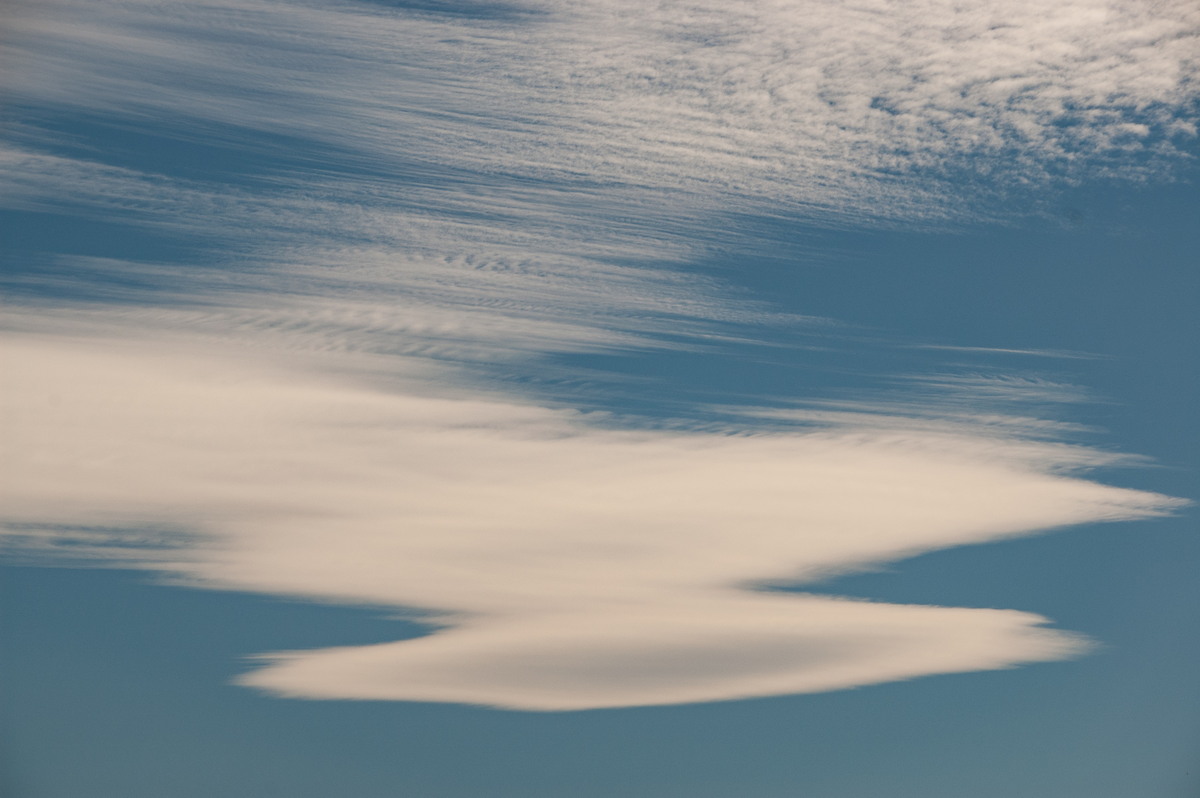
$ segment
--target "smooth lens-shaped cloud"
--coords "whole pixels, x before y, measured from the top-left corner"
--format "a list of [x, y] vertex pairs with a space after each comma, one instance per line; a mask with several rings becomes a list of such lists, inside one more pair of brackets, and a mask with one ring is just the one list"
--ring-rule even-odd
[[[224, 349], [13, 334], [5, 342], [11, 429], [3, 456], [7, 534], [13, 545], [46, 547], [74, 534], [71, 553], [157, 570], [199, 585], [433, 611], [443, 627], [425, 638], [375, 646], [281, 655], [244, 682], [291, 696], [456, 701], [538, 709], [655, 704], [825, 690], [936, 673], [994, 668], [1067, 656], [1081, 649], [1077, 638], [1043, 628], [1044, 618], [1008, 611], [901, 606], [752, 591], [754, 581], [805, 580], [915, 553], [1085, 522], [1147, 517], [1176, 504], [1163, 496], [1105, 486], [1061, 473], [1108, 459], [1084, 449], [1006, 437], [871, 422], [806, 432], [746, 435], [606, 429], [576, 414], [488, 399], [439, 398], [421, 371], [404, 391], [373, 388], [286, 363], [268, 365]], [[190, 534], [144, 546], [120, 529], [185, 529]]]

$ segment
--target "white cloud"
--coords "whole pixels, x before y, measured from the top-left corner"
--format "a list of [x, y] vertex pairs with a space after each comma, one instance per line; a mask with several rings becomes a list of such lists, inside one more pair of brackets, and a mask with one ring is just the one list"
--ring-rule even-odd
[[[764, 580], [803, 582], [912, 554], [1081, 523], [1147, 517], [1171, 510], [1173, 499], [1086, 482], [1077, 472], [1112, 458], [1050, 439], [1063, 429], [977, 404], [1070, 395], [1059, 384], [942, 377], [924, 387], [962, 393], [934, 409], [865, 401], [775, 413], [752, 434], [620, 429], [574, 413], [474, 394], [445, 361], [482, 361], [719, 335], [721, 323], [769, 318], [681, 268], [712, 246], [754, 246], [730, 231], [738, 214], [766, 212], [860, 223], [974, 215], [988, 191], [1099, 172], [1132, 178], [1169, 169], [1194, 127], [1198, 11], [1189, 2], [867, 2], [526, 2], [481, 18], [362, 5], [220, 0], [200, 6], [147, 0], [23, 3], [5, 22], [5, 89], [23, 115], [5, 151], [5, 207], [58, 211], [198, 238], [225, 260], [221, 269], [79, 257], [57, 261], [64, 270], [133, 277], [156, 291], [111, 293], [64, 313], [48, 289], [37, 316], [9, 313], [3, 343], [5, 540], [12, 549], [139, 567], [196, 585], [428, 611], [445, 627], [418, 641], [274, 656], [244, 682], [285, 695], [459, 701], [538, 709], [654, 704], [801, 692], [1066, 657], [1086, 645], [1034, 615], [1002, 610], [898, 606], [750, 590]], [[54, 137], [31, 121], [80, 114], [118, 128], [225, 147], [264, 166], [241, 175], [157, 174], [62, 128]], [[807, 431], [783, 428], [787, 419], [823, 425]]]
[[[185, 236], [208, 246], [225, 268], [202, 271], [167, 264], [156, 286], [202, 305], [188, 323], [247, 327], [325, 339], [325, 346], [481, 360], [548, 351], [663, 345], [664, 338], [713, 334], [711, 322], [764, 319], [765, 308], [721, 296], [720, 287], [685, 272], [714, 246], [730, 261], [756, 245], [730, 218], [749, 213], [864, 221], [927, 219], [982, 212], [981, 193], [1041, 180], [1047, 172], [1136, 174], [1170, 167], [1194, 120], [1198, 16], [1192, 4], [1073, 0], [1051, 6], [1018, 0], [1001, 3], [796, 2], [710, 3], [538, 0], [477, 17], [367, 4], [221, 0], [200, 6], [139, 0], [102, 3], [51, 0], [14, 6], [3, 42], [6, 87], [19, 117], [3, 156], [3, 205], [31, 210], [55, 210]], [[36, 123], [58, 115], [109, 124], [112, 128], [233, 150], [249, 166], [242, 175], [158, 174], [135, 167], [67, 122], [52, 135]], [[143, 277], [151, 264], [128, 264]]]
[[[200, 586], [430, 611], [443, 628], [417, 641], [281, 655], [243, 678], [245, 683], [291, 696], [462, 701], [533, 710], [684, 702], [823, 690], [938, 673], [1003, 667], [1076, 654], [1084, 644], [1036, 616], [1010, 611], [902, 606], [757, 592], [748, 586], [766, 581], [812, 582], [828, 575], [935, 549], [1010, 537], [1068, 524], [1149, 517], [1179, 504], [1163, 496], [1100, 485], [1066, 473], [1110, 459], [1086, 449], [980, 431], [843, 423], [820, 431], [740, 434], [614, 429], [575, 413], [445, 392], [446, 377], [419, 363], [392, 361], [387, 389], [332, 375], [299, 358], [263, 359], [252, 351], [163, 336], [158, 340], [12, 332], [3, 340], [7, 430], [2, 458], [6, 533], [10, 548], [145, 568]], [[152, 530], [187, 530], [175, 539]]]
[[[96, 301], [127, 306], [125, 314], [152, 326], [174, 326], [212, 335], [241, 330], [299, 339], [298, 347], [420, 354], [440, 359], [484, 361], [551, 352], [667, 346], [662, 336], [706, 338], [717, 334], [711, 323], [785, 320], [759, 304], [722, 297], [718, 283], [678, 269], [689, 250], [665, 233], [640, 224], [571, 223], [582, 211], [579, 198], [546, 190], [546, 209], [529, 213], [530, 196], [493, 197], [395, 185], [368, 189], [374, 200], [363, 205], [354, 196], [359, 180], [273, 191], [208, 184], [10, 147], [0, 149], [6, 176], [5, 204], [28, 210], [53, 210], [205, 241], [217, 251], [197, 264], [138, 262], [111, 258], [59, 256], [54, 270], [91, 285]], [[9, 288], [61, 297], [61, 287], [46, 272], [26, 269], [5, 279]], [[799, 316], [786, 316], [788, 323], [806, 322]], [[155, 306], [170, 300], [172, 312]]]
[[1111, 0], [973, 2], [876, 0], [851, 6], [831, 0], [753, 2], [588, 0], [525, 0], [508, 15], [453, 15], [371, 6], [227, 0], [195, 8], [141, 0], [102, 4], [57, 0], [14, 15], [7, 45], [12, 93], [41, 103], [106, 112], [136, 123], [171, 126], [177, 135], [230, 136], [231, 128], [284, 135], [330, 146], [326, 158], [367, 168], [404, 169], [419, 183], [422, 174], [486, 176], [501, 182], [533, 177], [610, 194], [620, 187], [673, 193], [697, 213], [714, 213], [730, 203], [859, 218], [917, 218], [956, 213], [966, 195], [1058, 175], [1161, 172], [1194, 133], [1200, 14], [1188, 0], [1151, 3]]
[[725, 595], [713, 593], [625, 607], [470, 623], [418, 640], [272, 656], [268, 667], [242, 676], [241, 683], [293, 697], [446, 701], [538, 710], [561, 710], [682, 703], [825, 691], [936, 674], [1004, 668], [1016, 663], [1061, 659], [1082, 653], [1089, 645], [1081, 638], [1044, 628], [1045, 618], [1021, 612], [878, 604], [809, 596]]

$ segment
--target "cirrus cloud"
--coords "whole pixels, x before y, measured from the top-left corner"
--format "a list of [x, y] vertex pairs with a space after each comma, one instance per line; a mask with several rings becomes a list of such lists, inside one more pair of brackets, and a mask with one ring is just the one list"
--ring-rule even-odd
[[1196, 134], [1199, 15], [1193, 3], [1101, 0], [973, 2], [876, 0], [850, 5], [832, 0], [772, 0], [768, 2], [523, 0], [502, 14], [464, 6], [452, 15], [421, 6], [228, 0], [186, 8], [150, 0], [97, 4], [57, 0], [14, 12], [4, 49], [10, 63], [8, 90], [26, 105], [106, 116], [125, 125], [166, 124], [179, 136], [264, 145], [245, 136], [265, 133], [317, 146], [325, 167], [403, 173], [412, 182], [434, 174], [480, 184], [535, 178], [610, 196], [622, 190], [671, 194], [698, 214], [772, 207], [848, 220], [918, 219], [963, 214], [963, 192], [978, 201], [995, 188], [1096, 174], [1160, 175], [1187, 152]]

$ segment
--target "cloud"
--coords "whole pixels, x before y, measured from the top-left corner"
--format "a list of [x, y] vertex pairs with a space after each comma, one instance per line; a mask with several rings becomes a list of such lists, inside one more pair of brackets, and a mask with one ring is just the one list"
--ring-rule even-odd
[[[746, 214], [870, 225], [988, 214], [985, 194], [1084, 175], [1166, 173], [1185, 153], [1197, 111], [1195, 47], [1200, 21], [1191, 3], [988, 3], [706, 3], [542, 0], [441, 12], [430, 6], [225, 0], [194, 7], [144, 0], [103, 3], [51, 0], [13, 6], [1, 44], [15, 121], [2, 151], [4, 207], [78, 216], [184, 239], [208, 268], [124, 261], [135, 281], [122, 283], [118, 257], [91, 259], [88, 274], [116, 274], [96, 296], [129, 304], [191, 301], [199, 307], [186, 324], [284, 331], [324, 346], [483, 361], [550, 352], [672, 346], [730, 332], [722, 324], [781, 319], [688, 268], [716, 251], [731, 263], [766, 246], [740, 229]], [[187, 158], [144, 159], [162, 139], [192, 147]], [[16, 287], [49, 293], [60, 285], [34, 280]], [[53, 269], [80, 271], [78, 257]]]
[[192, 9], [146, 0], [102, 4], [59, 0], [14, 13], [8, 37], [9, 90], [22, 101], [171, 127], [176, 136], [248, 141], [246, 134], [270, 134], [305, 142], [325, 164], [402, 173], [418, 184], [423, 174], [458, 175], [477, 183], [538, 180], [611, 195], [620, 190], [673, 194], [674, 203], [708, 215], [734, 206], [849, 219], [922, 219], [962, 213], [964, 193], [979, 203], [990, 190], [1089, 174], [1164, 174], [1195, 138], [1198, 13], [1188, 0], [1151, 3], [1104, 0], [973, 2], [875, 0], [853, 6], [831, 0], [777, 0], [753, 3], [603, 0], [529, 0], [509, 6], [512, 13], [440, 14], [423, 7], [227, 0]]
[[[754, 251], [738, 220], [750, 215], [858, 226], [987, 217], [988, 195], [1096, 174], [1132, 179], [1169, 172], [1195, 134], [1198, 11], [1187, 2], [946, 3], [538, 1], [449, 12], [365, 4], [219, 0], [199, 6], [141, 0], [18, 3], [0, 42], [16, 122], [4, 148], [4, 206], [152, 232], [195, 247], [197, 264], [97, 253], [47, 256], [4, 279], [27, 307], [5, 314], [3, 541], [10, 552], [145, 569], [186, 584], [430, 612], [429, 636], [383, 645], [271, 654], [241, 681], [284, 696], [454, 701], [533, 709], [644, 705], [803, 692], [1064, 658], [1087, 644], [1036, 615], [1005, 610], [902, 606], [755, 589], [766, 582], [811, 586], [830, 575], [923, 552], [1084, 523], [1153, 517], [1179, 505], [1171, 498], [1089, 482], [1079, 474], [1113, 458], [1055, 439], [1066, 427], [1012, 414], [1013, 400], [1072, 398], [1059, 383], [958, 375], [927, 378], [899, 398], [799, 402], [800, 410], [735, 409], [741, 430], [646, 429], [480, 390], [468, 363], [523, 364], [549, 353], [705, 345], [752, 323], [797, 323], [688, 270], [710, 252]], [[198, 159], [160, 159], [133, 140], [183, 142]], [[947, 395], [930, 406], [921, 390]]]
[[817, 430], [743, 434], [617, 428], [577, 413], [459, 393], [426, 362], [391, 361], [387, 388], [338, 375], [299, 358], [263, 358], [252, 349], [198, 344], [191, 338], [80, 337], [63, 333], [11, 332], [3, 340], [8, 429], [3, 457], [5, 537], [14, 551], [144, 568], [193, 585], [425, 611], [438, 628], [425, 638], [381, 645], [275, 654], [241, 681], [286, 696], [453, 701], [542, 710], [671, 703], [824, 690], [932, 674], [1003, 667], [1070, 656], [1085, 647], [1077, 636], [1047, 628], [1039, 616], [1010, 611], [892, 605], [754, 590], [765, 582], [813, 583], [830, 575], [931, 550], [1005, 538], [1071, 524], [1151, 517], [1179, 505], [1164, 496], [1100, 485], [1070, 474], [1110, 459], [1091, 450], [987, 431], [841, 423]]
[[1064, 659], [1089, 648], [1082, 638], [1043, 628], [1046, 619], [1020, 612], [877, 604], [811, 596], [723, 595], [711, 594], [591, 612], [515, 618], [469, 624], [413, 641], [272, 655], [266, 668], [244, 675], [239, 682], [286, 696], [312, 698], [425, 700], [480, 704], [528, 710], [563, 710], [685, 703], [825, 691], [936, 674], [1011, 667], [1014, 663]]
[[[6, 201], [9, 207], [97, 219], [141, 234], [144, 229], [202, 244], [208, 249], [191, 264], [76, 255], [44, 256], [31, 266], [18, 263], [3, 278], [5, 288], [22, 299], [61, 304], [68, 299], [92, 305], [92, 312], [107, 316], [115, 305], [150, 326], [173, 325], [212, 335], [238, 329], [300, 340], [300, 348], [381, 351], [480, 362], [554, 352], [679, 346], [682, 337], [712, 338], [722, 325], [775, 320], [795, 324], [809, 320], [723, 295], [718, 281], [684, 273], [682, 265], [689, 250], [666, 234], [638, 225], [570, 224], [582, 211], [580, 198], [546, 189], [540, 201], [556, 205], [551, 211], [528, 214], [529, 198], [448, 195], [440, 189], [399, 184], [378, 188], [371, 203], [359, 203], [353, 194], [371, 180], [345, 180], [324, 188], [315, 181], [302, 192], [206, 183], [12, 147], [0, 149], [7, 170]], [[168, 323], [162, 305], [173, 307]]]

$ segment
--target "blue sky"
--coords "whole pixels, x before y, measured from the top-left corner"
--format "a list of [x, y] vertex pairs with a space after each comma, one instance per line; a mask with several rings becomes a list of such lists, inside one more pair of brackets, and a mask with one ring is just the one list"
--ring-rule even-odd
[[1196, 497], [1197, 296], [1197, 12], [1187, 3], [754, 3], [750, 4], [549, 0], [506, 4], [270, 2], [53, 2], [15, 5], [4, 33], [4, 432], [2, 748], [7, 791], [23, 796], [377, 795], [464, 796], [1191, 796], [1200, 783]]

